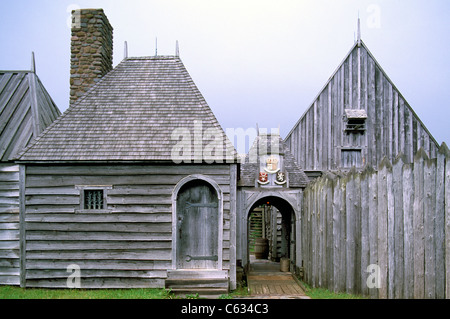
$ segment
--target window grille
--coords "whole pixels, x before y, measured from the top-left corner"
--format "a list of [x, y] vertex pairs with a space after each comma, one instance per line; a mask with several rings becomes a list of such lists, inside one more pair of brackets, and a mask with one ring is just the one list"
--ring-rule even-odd
[[345, 131], [348, 133], [359, 133], [363, 134], [366, 129], [365, 125], [367, 117], [366, 111], [362, 109], [345, 109], [345, 114], [346, 122]]
[[103, 190], [84, 190], [84, 209], [104, 209], [104, 195]]

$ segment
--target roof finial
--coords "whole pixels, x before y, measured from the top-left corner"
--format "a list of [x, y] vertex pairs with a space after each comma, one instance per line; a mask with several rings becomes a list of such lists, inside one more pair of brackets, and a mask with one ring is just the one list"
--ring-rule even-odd
[[34, 53], [32, 50], [31, 65], [31, 72], [36, 73], [35, 57]]
[[128, 57], [128, 50], [127, 41], [124, 41], [124, 59], [127, 59]]
[[158, 50], [157, 45], [158, 47], [158, 41], [156, 36], [155, 45], [155, 56], [159, 55], [158, 54]]
[[176, 57], [179, 57], [179, 44], [177, 39], [176, 42], [176, 48], [175, 53]]
[[358, 14], [357, 29], [357, 38], [358, 46], [361, 42], [361, 34], [360, 21], [359, 12], [358, 10]]

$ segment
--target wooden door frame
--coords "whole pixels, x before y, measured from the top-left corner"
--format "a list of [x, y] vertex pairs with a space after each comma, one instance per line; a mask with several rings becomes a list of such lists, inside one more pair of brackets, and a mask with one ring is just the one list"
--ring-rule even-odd
[[214, 188], [218, 199], [218, 214], [219, 212], [218, 221], [218, 256], [217, 269], [222, 271], [223, 263], [223, 197], [223, 193], [216, 181], [209, 177], [204, 175], [199, 174], [195, 174], [185, 177], [179, 181], [175, 187], [172, 193], [172, 268], [173, 270], [177, 269], [177, 239], [178, 235], [177, 210], [177, 200], [180, 189], [186, 184], [192, 181], [203, 181], [207, 183]]

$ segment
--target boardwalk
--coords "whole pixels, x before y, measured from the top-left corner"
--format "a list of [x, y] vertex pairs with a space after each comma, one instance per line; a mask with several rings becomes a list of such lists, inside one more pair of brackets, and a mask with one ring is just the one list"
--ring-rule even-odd
[[273, 262], [266, 260], [254, 260], [251, 264], [251, 269], [247, 278], [249, 291], [250, 291], [250, 296], [256, 298], [290, 299], [309, 299], [309, 298], [294, 278], [293, 278], [291, 273], [287, 272], [281, 272], [279, 268], [279, 263]]

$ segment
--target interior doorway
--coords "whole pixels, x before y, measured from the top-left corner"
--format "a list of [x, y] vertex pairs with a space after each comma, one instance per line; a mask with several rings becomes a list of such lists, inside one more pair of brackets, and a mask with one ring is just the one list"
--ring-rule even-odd
[[260, 199], [251, 207], [248, 213], [247, 232], [247, 242], [248, 270], [256, 267], [262, 270], [266, 268], [270, 271], [286, 271], [295, 272], [295, 254], [296, 250], [295, 229], [295, 215], [291, 205], [283, 199], [273, 196], [269, 196]]

